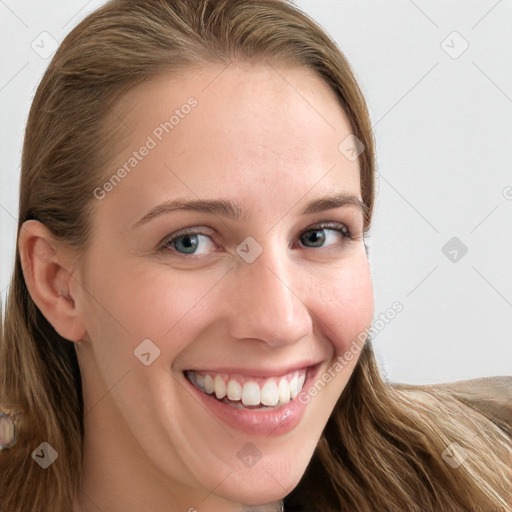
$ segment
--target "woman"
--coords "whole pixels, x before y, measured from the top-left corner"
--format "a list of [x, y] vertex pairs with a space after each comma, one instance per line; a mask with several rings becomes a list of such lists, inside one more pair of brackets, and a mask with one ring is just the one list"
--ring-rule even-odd
[[85, 19], [62, 43], [37, 90], [28, 121], [23, 155], [17, 259], [2, 332], [0, 398], [3, 412], [15, 419], [18, 439], [1, 453], [1, 511], [232, 511], [236, 510], [373, 511], [507, 510], [511, 445], [505, 422], [478, 411], [453, 391], [408, 386], [399, 390], [383, 380], [376, 365], [368, 335], [373, 315], [373, 295], [364, 238], [370, 227], [374, 197], [374, 166], [372, 132], [365, 103], [344, 56], [318, 26], [288, 3], [272, 0], [114, 0]]

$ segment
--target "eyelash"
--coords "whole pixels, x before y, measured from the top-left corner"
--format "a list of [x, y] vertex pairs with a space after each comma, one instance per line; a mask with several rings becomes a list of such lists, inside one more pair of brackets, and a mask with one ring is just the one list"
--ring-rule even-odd
[[[211, 238], [211, 235], [200, 231], [195, 228], [188, 228], [171, 235], [163, 240], [161, 250], [163, 252], [172, 252], [179, 256], [182, 256], [188, 259], [193, 258], [201, 258], [203, 255], [186, 254], [178, 251], [170, 247], [173, 242], [187, 236], [200, 235]], [[351, 234], [351, 230], [344, 224], [340, 223], [325, 222], [311, 227], [302, 232], [299, 238], [308, 233], [325, 229], [335, 231], [341, 234], [344, 239], [351, 240], [355, 240], [355, 237]], [[315, 247], [304, 247], [307, 249], [315, 249]]]

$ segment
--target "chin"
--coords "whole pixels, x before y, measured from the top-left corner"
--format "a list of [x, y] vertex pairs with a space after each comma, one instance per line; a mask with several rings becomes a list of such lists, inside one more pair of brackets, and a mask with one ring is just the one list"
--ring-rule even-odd
[[298, 464], [296, 457], [291, 455], [289, 460], [279, 468], [278, 464], [268, 463], [257, 468], [261, 461], [251, 468], [233, 471], [216, 490], [216, 494], [227, 500], [237, 502], [247, 506], [255, 506], [267, 504], [281, 500], [297, 486], [306, 469], [309, 459]]

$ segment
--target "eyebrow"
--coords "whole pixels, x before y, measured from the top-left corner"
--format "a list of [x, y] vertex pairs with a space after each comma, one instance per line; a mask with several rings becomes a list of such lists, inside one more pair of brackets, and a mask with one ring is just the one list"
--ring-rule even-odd
[[[179, 199], [167, 201], [151, 209], [131, 227], [133, 229], [137, 228], [146, 223], [162, 215], [178, 211], [191, 211], [221, 216], [237, 220], [246, 219], [247, 217], [243, 212], [243, 208], [235, 201], [223, 199], [205, 200], [188, 200]], [[354, 195], [343, 193], [335, 194], [315, 199], [306, 204], [305, 208], [301, 212], [302, 215], [308, 215], [325, 211], [331, 209], [343, 207], [355, 207], [360, 210], [365, 215], [369, 209], [367, 205], [360, 199]]]

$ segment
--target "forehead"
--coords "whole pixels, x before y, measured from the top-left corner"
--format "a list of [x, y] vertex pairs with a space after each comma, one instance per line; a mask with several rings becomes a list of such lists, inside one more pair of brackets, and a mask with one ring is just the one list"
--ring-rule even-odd
[[[238, 195], [254, 198], [259, 193], [280, 198], [286, 203], [286, 194], [300, 196], [313, 187], [320, 192], [331, 192], [333, 187], [360, 195], [358, 161], [349, 161], [337, 147], [351, 132], [350, 124], [333, 91], [313, 72], [304, 68], [279, 67], [267, 64], [233, 63], [229, 65], [186, 69], [178, 73], [160, 75], [132, 90], [117, 106], [113, 116], [122, 122], [124, 134], [115, 145], [114, 156], [107, 171], [113, 174], [124, 165], [127, 172], [110, 196], [134, 192], [150, 201], [168, 199], [169, 195], [204, 197]], [[132, 155], [144, 146], [148, 147], [143, 157]]]

